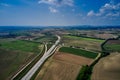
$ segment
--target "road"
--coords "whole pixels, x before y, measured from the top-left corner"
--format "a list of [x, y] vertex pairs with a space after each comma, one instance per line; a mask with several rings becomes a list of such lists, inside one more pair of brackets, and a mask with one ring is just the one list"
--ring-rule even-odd
[[[33, 59], [25, 66], [15, 75], [11, 78], [11, 80], [15, 80], [13, 79], [16, 78], [23, 70], [35, 60], [39, 55], [38, 55]], [[44, 47], [45, 45], [45, 52], [47, 52], [47, 45], [45, 43]]]
[[47, 58], [53, 54], [56, 49], [57, 44], [60, 42], [60, 36], [57, 35], [58, 38], [54, 45], [52, 45], [52, 47], [46, 52], [44, 54], [40, 60], [32, 67], [29, 71], [21, 80], [30, 80], [31, 78], [38, 69], [44, 62]]

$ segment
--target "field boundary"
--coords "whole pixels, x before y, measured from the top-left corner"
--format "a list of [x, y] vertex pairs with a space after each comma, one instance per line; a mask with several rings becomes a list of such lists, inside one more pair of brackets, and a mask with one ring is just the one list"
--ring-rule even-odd
[[106, 47], [104, 47], [107, 42], [111, 40], [119, 40], [120, 36], [116, 37], [118, 38], [110, 38], [106, 40], [106, 41], [101, 44], [101, 47], [102, 51], [107, 52], [109, 52], [104, 48]]
[[111, 38], [106, 40], [101, 44], [102, 53], [101, 51], [101, 55], [100, 53], [96, 58], [91, 64], [90, 66], [87, 65], [82, 67], [76, 79], [77, 80], [91, 80], [91, 77], [93, 69], [96, 63], [98, 63], [100, 59], [109, 55], [109, 52], [106, 52], [104, 48], [105, 43], [109, 40], [111, 40]]

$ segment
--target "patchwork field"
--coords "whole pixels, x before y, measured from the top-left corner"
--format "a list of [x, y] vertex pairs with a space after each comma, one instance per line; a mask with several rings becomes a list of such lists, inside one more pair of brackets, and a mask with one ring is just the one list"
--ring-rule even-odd
[[0, 79], [1, 80], [10, 80], [10, 77], [18, 71], [30, 61], [36, 56], [40, 53], [43, 47], [43, 45], [38, 43], [31, 42], [18, 40], [10, 40], [6, 41], [8, 40], [4, 41], [2, 40], [0, 43], [0, 69], [1, 67], [0, 72], [0, 76], [1, 74]]
[[65, 52], [77, 55], [89, 58], [94, 58], [92, 59], [96, 58], [98, 54], [97, 53], [84, 50], [75, 48], [65, 47], [63, 47], [58, 50], [61, 52]]
[[35, 80], [75, 80], [78, 74], [80, 69], [82, 66], [83, 65], [89, 65], [93, 60], [94, 59], [87, 58], [80, 56], [72, 54], [60, 52], [56, 52], [55, 55], [48, 60], [47, 61], [43, 66], [36, 78]]
[[96, 30], [72, 30], [68, 31], [70, 32], [70, 34], [74, 35], [83, 36], [90, 37], [103, 39], [116, 38], [120, 33], [119, 29], [115, 30], [103, 30], [105, 29], [99, 30], [100, 29]]
[[120, 60], [120, 53], [111, 53], [110, 55], [104, 58], [103, 58], [95, 65], [92, 76], [92, 80], [119, 80], [120, 78], [120, 62], [119, 64]]
[[120, 52], [120, 40], [109, 40], [104, 46], [105, 50], [112, 52], [116, 52], [116, 51]]
[[8, 80], [12, 75], [13, 74], [19, 70], [21, 68], [32, 59], [37, 55], [33, 53], [29, 53], [17, 51], [13, 51], [2, 49], [0, 49], [0, 73], [1, 77], [0, 75], [0, 80]]
[[100, 46], [103, 41], [104, 43], [104, 40], [97, 39], [87, 38], [80, 37], [74, 36], [66, 35], [62, 37], [62, 42], [63, 42], [65, 46], [72, 46], [76, 47], [90, 50], [95, 51], [101, 51], [101, 47]]
[[52, 36], [42, 36], [38, 38], [37, 37], [34, 41], [43, 43], [44, 42], [48, 42], [46, 43], [50, 42], [54, 43], [57, 39], [56, 36], [50, 35]]
[[109, 33], [96, 34], [93, 33], [96, 38], [100, 38], [105, 39], [113, 38], [118, 37], [113, 34]]

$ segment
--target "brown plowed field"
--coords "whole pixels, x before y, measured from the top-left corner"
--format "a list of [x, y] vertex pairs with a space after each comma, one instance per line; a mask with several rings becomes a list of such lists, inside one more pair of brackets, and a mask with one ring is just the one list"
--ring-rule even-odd
[[56, 52], [58, 53], [54, 53], [56, 54], [46, 62], [43, 66], [41, 70], [37, 76], [35, 80], [75, 80], [79, 72], [82, 65], [84, 65], [88, 64], [88, 65], [94, 60], [92, 59], [91, 59], [75, 55], [66, 53]]
[[117, 37], [115, 35], [108, 33], [105, 33], [101, 34], [92, 34], [97, 38], [107, 39]]
[[120, 44], [120, 40], [110, 40], [106, 43], [109, 44]]
[[92, 76], [92, 80], [120, 80], [120, 53], [113, 53], [108, 56], [102, 59], [95, 65]]

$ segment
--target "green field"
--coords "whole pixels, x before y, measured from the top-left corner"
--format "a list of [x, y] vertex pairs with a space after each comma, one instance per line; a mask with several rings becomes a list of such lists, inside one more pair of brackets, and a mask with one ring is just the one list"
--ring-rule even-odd
[[104, 40], [96, 39], [88, 38], [73, 36], [67, 35], [63, 35], [65, 36], [62, 36], [62, 41], [60, 42], [64, 43], [65, 46], [72, 46], [76, 47], [90, 50], [95, 51], [99, 51], [97, 52], [101, 51], [101, 47], [100, 46], [103, 41], [104, 43]]
[[10, 77], [15, 73], [24, 65], [27, 63], [37, 55], [38, 54], [24, 52], [16, 51], [7, 50], [3, 49], [0, 49], [0, 73], [1, 77], [0, 75], [0, 80], [7, 80], [5, 79], [10, 80]]
[[68, 36], [63, 36], [70, 39], [80, 40], [91, 41], [100, 42], [104, 42], [104, 40], [97, 39], [89, 38], [79, 37], [75, 36], [71, 36], [67, 35]]
[[105, 50], [115, 52], [117, 51], [120, 52], [120, 44], [107, 44], [105, 45], [104, 46]]
[[1, 74], [0, 80], [4, 80], [8, 79], [7, 80], [15, 73], [21, 68], [24, 66], [36, 56], [40, 53], [41, 53], [41, 52], [43, 48], [43, 44], [38, 43], [29, 41], [17, 40], [7, 40], [9, 41], [5, 40], [7, 41], [1, 41], [0, 44], [0, 66], [1, 70], [0, 71], [0, 76]]
[[57, 37], [53, 36], [42, 36], [40, 37], [35, 39], [34, 41], [43, 43], [44, 42], [50, 43], [48, 42], [54, 43], [57, 39]]
[[17, 40], [15, 41], [10, 41], [0, 42], [0, 48], [2, 48], [10, 50], [17, 50], [25, 52], [30, 52], [39, 53], [40, 51], [39, 47], [37, 47], [41, 44], [27, 41]]
[[97, 57], [98, 54], [93, 52], [88, 51], [80, 49], [73, 48], [67, 47], [63, 47], [59, 49], [60, 52], [64, 52], [73, 54], [86, 57], [89, 58], [93, 58], [93, 59]]

